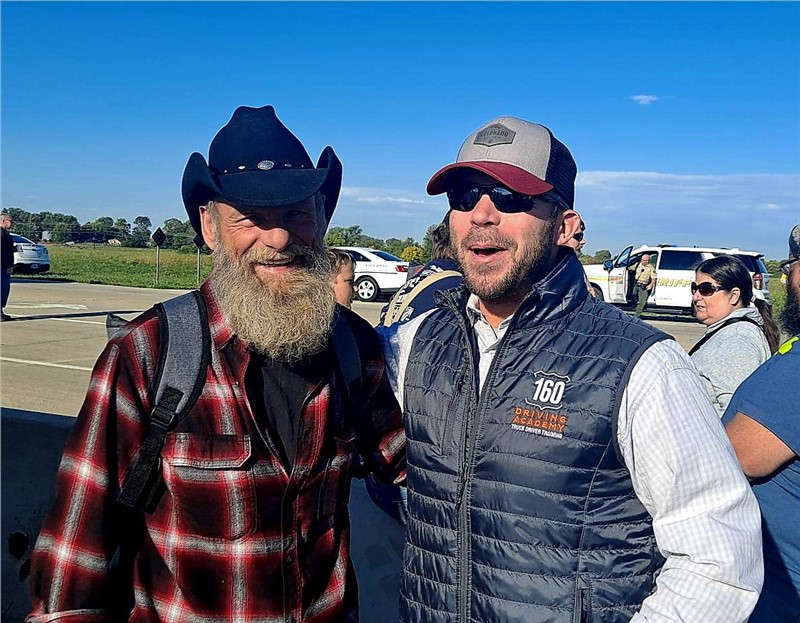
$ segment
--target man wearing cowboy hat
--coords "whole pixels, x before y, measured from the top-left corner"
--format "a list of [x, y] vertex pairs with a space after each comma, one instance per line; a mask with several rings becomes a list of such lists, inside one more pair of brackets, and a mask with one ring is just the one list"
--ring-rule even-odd
[[[159, 457], [160, 486], [143, 511], [123, 509], [119, 503], [148, 430], [154, 399], [150, 389], [165, 340], [157, 314], [149, 309], [109, 343], [96, 365], [87, 397], [66, 447], [59, 474], [54, 509], [44, 523], [33, 559], [32, 586], [34, 609], [29, 621], [162, 620], [270, 621], [319, 623], [357, 620], [357, 594], [349, 550], [348, 488], [357, 451], [366, 466], [390, 484], [405, 477], [404, 439], [399, 409], [388, 384], [376, 334], [363, 319], [335, 304], [322, 239], [341, 189], [341, 164], [331, 148], [326, 147], [315, 168], [300, 141], [278, 120], [272, 107], [238, 108], [210, 145], [208, 163], [199, 152], [191, 155], [183, 176], [183, 198], [191, 223], [213, 251], [214, 271], [199, 291], [210, 334], [210, 358], [199, 398], [187, 416], [165, 434]], [[359, 364], [358, 392], [347, 392], [342, 357]], [[332, 333], [346, 323], [350, 353], [343, 353]]]

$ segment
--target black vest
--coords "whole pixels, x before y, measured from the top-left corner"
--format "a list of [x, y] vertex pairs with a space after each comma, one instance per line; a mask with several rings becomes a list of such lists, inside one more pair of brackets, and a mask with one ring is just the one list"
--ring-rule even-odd
[[616, 448], [616, 414], [632, 367], [647, 347], [668, 336], [587, 295], [582, 268], [573, 253], [563, 253], [555, 269], [536, 285], [516, 313], [498, 349], [479, 399], [474, 336], [465, 314], [466, 290], [459, 289], [442, 292], [443, 309], [437, 310], [420, 325], [407, 366], [404, 391], [408, 457], [409, 520], [402, 586], [401, 620], [407, 623], [436, 622], [537, 622], [628, 621], [654, 587], [654, 575], [663, 562], [657, 550], [650, 517], [633, 492], [630, 476]]

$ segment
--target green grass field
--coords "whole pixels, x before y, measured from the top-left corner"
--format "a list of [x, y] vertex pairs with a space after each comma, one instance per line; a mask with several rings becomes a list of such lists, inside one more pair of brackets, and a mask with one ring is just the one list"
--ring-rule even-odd
[[[196, 254], [186, 254], [171, 250], [161, 250], [160, 255], [159, 281], [156, 285], [156, 250], [106, 246], [79, 246], [49, 245], [53, 271], [46, 275], [29, 277], [36, 279], [62, 279], [80, 282], [141, 287], [152, 287], [190, 289], [197, 286]], [[777, 315], [785, 302], [785, 286], [777, 276], [770, 279], [770, 290], [773, 302], [773, 314]], [[206, 279], [211, 270], [211, 256], [201, 255], [200, 280]]]
[[[159, 280], [156, 284], [156, 249], [143, 249], [107, 246], [80, 245], [80, 246], [48, 245], [51, 258], [51, 272], [46, 275], [30, 277], [38, 279], [62, 279], [80, 282], [141, 287], [158, 287], [163, 288], [190, 289], [197, 286], [197, 254], [186, 254], [171, 250], [161, 250], [159, 260]], [[205, 279], [211, 270], [211, 256], [201, 255], [200, 280]]]

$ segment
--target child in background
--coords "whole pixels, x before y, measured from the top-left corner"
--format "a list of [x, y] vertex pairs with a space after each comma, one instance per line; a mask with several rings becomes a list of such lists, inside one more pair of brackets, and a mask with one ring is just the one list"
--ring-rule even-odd
[[331, 264], [333, 278], [332, 282], [334, 290], [336, 301], [347, 308], [351, 308], [352, 301], [354, 293], [354, 270], [355, 266], [352, 257], [347, 253], [338, 249], [328, 249], [328, 253]]

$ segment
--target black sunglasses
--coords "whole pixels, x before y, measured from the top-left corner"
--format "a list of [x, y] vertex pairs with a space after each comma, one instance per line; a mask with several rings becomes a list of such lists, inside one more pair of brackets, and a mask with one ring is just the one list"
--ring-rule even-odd
[[551, 199], [542, 195], [526, 195], [514, 192], [501, 185], [495, 184], [485, 186], [479, 185], [468, 187], [451, 189], [447, 191], [448, 202], [451, 209], [456, 211], [467, 212], [473, 210], [483, 195], [487, 194], [495, 206], [500, 212], [509, 213], [518, 213], [532, 210], [536, 197], [547, 199]]
[[691, 293], [693, 294], [699, 291], [700, 295], [704, 297], [708, 297], [721, 290], [726, 290], [722, 286], [715, 285], [710, 282], [702, 282], [698, 284], [692, 281], [691, 286]]
[[575, 234], [574, 234], [572, 238], [578, 242], [583, 241], [584, 237], [584, 233], [583, 232], [579, 232]]

